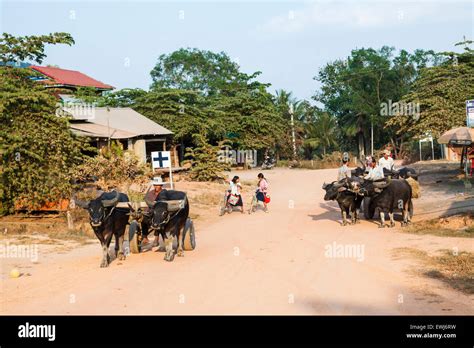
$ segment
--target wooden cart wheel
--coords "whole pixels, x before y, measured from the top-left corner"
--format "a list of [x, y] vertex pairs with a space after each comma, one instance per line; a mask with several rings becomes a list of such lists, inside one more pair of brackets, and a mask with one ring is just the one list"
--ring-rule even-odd
[[130, 224], [129, 229], [129, 238], [130, 252], [135, 254], [141, 252], [141, 242], [139, 239], [139, 235], [141, 234], [140, 227], [136, 221], [134, 221]]
[[194, 225], [191, 219], [187, 218], [183, 233], [184, 234], [183, 239], [183, 244], [184, 250], [188, 251], [190, 250], [194, 250], [196, 246], [195, 233]]

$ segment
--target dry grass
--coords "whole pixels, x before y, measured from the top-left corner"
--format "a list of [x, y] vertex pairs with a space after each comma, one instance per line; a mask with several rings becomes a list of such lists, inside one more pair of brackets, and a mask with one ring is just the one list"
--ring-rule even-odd
[[407, 228], [401, 231], [416, 234], [428, 234], [446, 237], [455, 237], [474, 238], [474, 216], [471, 214], [460, 214], [447, 217], [438, 218], [416, 222]]
[[84, 222], [82, 209], [72, 209], [71, 213], [74, 223], [74, 229], [68, 230], [66, 220], [61, 218], [52, 220], [50, 219], [31, 219], [27, 221], [0, 221], [0, 239], [9, 239], [13, 238], [23, 243], [28, 244], [36, 243], [39, 244], [61, 244], [62, 241], [73, 241], [82, 244], [89, 244], [91, 240], [96, 238], [93, 231], [88, 222], [87, 214]]
[[440, 250], [438, 255], [431, 256], [426, 252], [418, 249], [410, 248], [398, 248], [394, 250], [394, 255], [398, 257], [411, 257], [416, 259], [421, 262], [422, 267], [418, 272], [427, 277], [439, 280], [453, 288], [467, 294], [474, 294], [474, 253], [466, 252], [460, 252], [456, 254], [449, 250]]

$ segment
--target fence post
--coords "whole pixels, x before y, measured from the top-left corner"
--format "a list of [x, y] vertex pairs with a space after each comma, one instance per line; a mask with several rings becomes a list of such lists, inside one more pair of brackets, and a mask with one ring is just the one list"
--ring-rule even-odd
[[67, 220], [68, 228], [69, 230], [73, 230], [74, 228], [73, 220], [71, 215], [70, 211], [67, 211]]

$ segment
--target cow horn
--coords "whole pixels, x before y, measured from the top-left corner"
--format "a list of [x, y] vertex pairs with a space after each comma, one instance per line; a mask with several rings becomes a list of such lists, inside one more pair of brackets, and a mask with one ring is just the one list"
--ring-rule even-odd
[[72, 197], [72, 201], [73, 199], [75, 205], [81, 207], [79, 208], [87, 209], [89, 205], [89, 202], [84, 200], [82, 200], [78, 199], [75, 195]]
[[113, 191], [115, 192], [115, 198], [108, 200], [103, 200], [101, 201], [103, 206], [106, 207], [114, 206], [118, 201], [119, 197], [119, 193], [117, 191]]

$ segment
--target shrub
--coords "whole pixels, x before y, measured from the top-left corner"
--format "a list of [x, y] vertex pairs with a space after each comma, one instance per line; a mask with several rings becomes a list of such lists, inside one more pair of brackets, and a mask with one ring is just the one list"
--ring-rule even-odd
[[140, 163], [136, 155], [131, 151], [116, 151], [106, 150], [96, 157], [90, 158], [76, 168], [74, 175], [76, 181], [85, 182], [95, 180], [97, 185], [104, 190], [116, 187], [126, 192], [132, 183], [143, 184], [147, 182], [152, 174], [149, 166]]
[[195, 134], [193, 137], [198, 146], [193, 149], [187, 147], [185, 157], [189, 159], [184, 164], [191, 164], [190, 176], [192, 180], [203, 181], [213, 181], [225, 179], [223, 172], [230, 169], [230, 164], [225, 161], [219, 161], [219, 152], [225, 144], [225, 142], [221, 142], [217, 145], [210, 145], [204, 135], [200, 134]]

